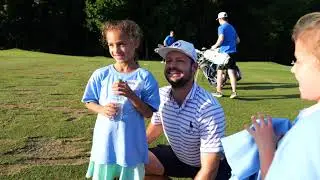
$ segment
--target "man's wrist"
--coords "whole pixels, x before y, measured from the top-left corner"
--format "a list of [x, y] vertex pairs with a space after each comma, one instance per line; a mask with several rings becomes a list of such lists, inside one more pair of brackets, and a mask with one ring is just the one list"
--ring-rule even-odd
[[213, 177], [214, 172], [206, 170], [200, 168], [200, 169], [194, 179], [195, 180], [211, 180]]

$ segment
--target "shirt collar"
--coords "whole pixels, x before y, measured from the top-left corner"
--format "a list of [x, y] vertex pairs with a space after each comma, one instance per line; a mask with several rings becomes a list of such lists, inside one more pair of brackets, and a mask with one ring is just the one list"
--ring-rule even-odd
[[[198, 87], [197, 83], [194, 82], [191, 89], [186, 97], [184, 101], [189, 100], [194, 99], [195, 95], [196, 92], [199, 86]], [[169, 94], [170, 100], [174, 101], [174, 99], [172, 93], [172, 87], [170, 87]]]
[[315, 104], [308, 108], [306, 108], [300, 111], [299, 117], [302, 118], [300, 117], [305, 117], [309, 115], [318, 110], [320, 110], [320, 103], [316, 103], [318, 104]]

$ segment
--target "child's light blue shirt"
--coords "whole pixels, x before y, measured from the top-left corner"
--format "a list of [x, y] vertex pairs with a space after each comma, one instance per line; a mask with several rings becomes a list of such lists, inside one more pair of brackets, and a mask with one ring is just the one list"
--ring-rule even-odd
[[[239, 132], [221, 139], [222, 142], [226, 158], [232, 170], [232, 175], [230, 179], [235, 180], [240, 180], [259, 179], [260, 175], [260, 165], [258, 148], [253, 138], [247, 130], [244, 130]], [[274, 130], [277, 135], [285, 134], [291, 127], [291, 123], [289, 119], [283, 118], [272, 118], [272, 122]]]
[[265, 179], [267, 180], [282, 179], [298, 180], [307, 179], [313, 180], [320, 179], [320, 105], [319, 103], [311, 107], [302, 111], [299, 115], [294, 125], [286, 135], [281, 140], [278, 147], [268, 172]]
[[[148, 162], [148, 147], [146, 138], [146, 134], [144, 118], [135, 108], [129, 100], [125, 97], [125, 102], [123, 106], [123, 114], [121, 120], [111, 120], [101, 114], [98, 114], [94, 130], [92, 147], [90, 160], [96, 163], [107, 164], [117, 164], [126, 167]], [[112, 88], [112, 84], [120, 78], [128, 84], [138, 97], [147, 104], [152, 107], [153, 111], [157, 111], [160, 103], [158, 83], [152, 74], [147, 70], [140, 68], [130, 73], [119, 73], [114, 68], [112, 64], [95, 71], [90, 78], [86, 87], [82, 100], [82, 102], [95, 102], [103, 106], [110, 102], [113, 95]]]

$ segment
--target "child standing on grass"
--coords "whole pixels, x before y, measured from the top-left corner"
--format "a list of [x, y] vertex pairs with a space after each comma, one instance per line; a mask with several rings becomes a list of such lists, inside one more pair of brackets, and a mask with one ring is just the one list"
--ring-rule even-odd
[[[254, 129], [247, 129], [255, 140], [259, 150], [261, 174], [263, 179], [285, 179], [296, 180], [309, 179], [311, 180], [320, 179], [320, 80], [320, 12], [316, 12], [307, 14], [300, 18], [294, 27], [292, 36], [295, 43], [295, 53], [296, 61], [291, 70], [294, 74], [299, 84], [299, 88], [302, 99], [314, 101], [318, 103], [301, 111], [295, 121], [293, 126], [280, 141], [276, 149], [276, 140], [272, 126], [271, 117], [267, 118], [267, 122], [261, 120], [260, 125], [256, 122], [256, 117], [252, 117]], [[261, 115], [259, 115], [260, 120], [265, 118]]]
[[[102, 34], [103, 40], [109, 48], [109, 51], [115, 62], [114, 64], [98, 69], [93, 73], [88, 82], [82, 100], [88, 109], [98, 114], [94, 130], [90, 161], [86, 177], [95, 179], [112, 180], [117, 177], [121, 180], [142, 180], [144, 177], [144, 165], [148, 160], [148, 147], [147, 143], [144, 118], [150, 118], [154, 112], [158, 110], [159, 102], [159, 94], [157, 82], [152, 74], [148, 71], [140, 67], [136, 61], [135, 53], [140, 43], [142, 36], [141, 28], [134, 22], [129, 20], [121, 20], [119, 21], [110, 21], [105, 23], [102, 28]], [[122, 101], [120, 105], [117, 99]]]

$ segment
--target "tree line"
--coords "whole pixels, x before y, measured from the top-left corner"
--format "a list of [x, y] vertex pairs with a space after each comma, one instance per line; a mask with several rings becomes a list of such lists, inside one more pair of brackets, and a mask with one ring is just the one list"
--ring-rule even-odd
[[176, 38], [193, 42], [197, 48], [209, 47], [216, 42], [218, 22], [216, 21], [217, 13], [225, 10], [229, 16], [229, 20], [236, 28], [241, 40], [239, 47], [239, 59], [245, 61], [271, 61], [289, 65], [293, 56], [293, 44], [291, 40], [291, 29], [299, 17], [309, 12], [320, 11], [320, 0], [244, 0], [240, 1], [230, 0], [115, 0], [0, 0], [0, 48], [4, 49], [11, 48], [16, 48], [61, 54], [94, 56], [99, 55], [108, 55], [107, 51], [102, 45], [100, 39], [100, 26], [105, 20], [128, 19], [136, 21], [141, 27], [144, 33], [144, 40], [139, 54], [141, 59], [152, 59], [158, 57], [152, 51], [163, 40], [170, 30], [175, 30]]

